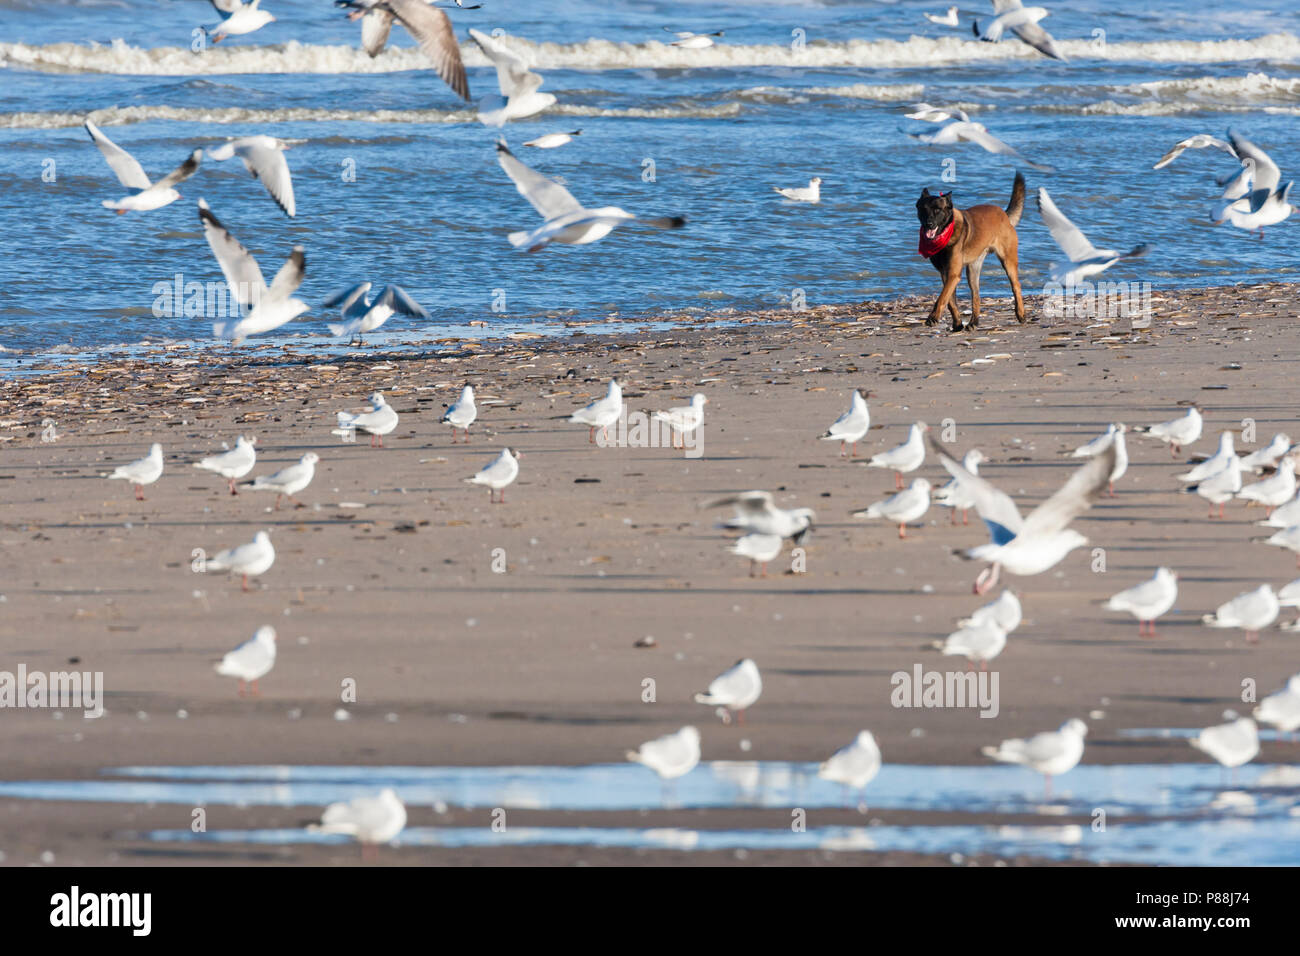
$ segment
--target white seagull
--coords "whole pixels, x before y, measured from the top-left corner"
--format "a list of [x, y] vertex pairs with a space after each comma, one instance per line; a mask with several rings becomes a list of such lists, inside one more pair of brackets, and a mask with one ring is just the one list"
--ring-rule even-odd
[[500, 491], [500, 504], [505, 502], [505, 488], [515, 481], [519, 473], [518, 459], [522, 454], [509, 448], [504, 448], [499, 456], [473, 476], [463, 480], [469, 483], [484, 485], [489, 488], [490, 503], [494, 501], [494, 493]]
[[738, 725], [744, 724], [744, 712], [757, 701], [762, 691], [762, 680], [756, 664], [752, 659], [746, 658], [739, 661], [712, 681], [705, 692], [696, 694], [694, 700], [699, 703], [717, 707], [724, 723], [730, 723], [734, 711]]
[[810, 179], [807, 187], [772, 187], [774, 191], [793, 202], [805, 202], [815, 204], [820, 203], [820, 186], [822, 182], [821, 177], [814, 177]]
[[869, 391], [855, 390], [852, 394], [849, 409], [833, 422], [824, 434], [819, 437], [823, 440], [837, 440], [841, 443], [840, 457], [845, 457], [846, 446], [851, 446], [851, 454], [847, 457], [856, 457], [856, 446], [866, 435], [870, 428], [870, 414], [866, 399], [872, 396]]
[[1249, 231], [1257, 231], [1262, 240], [1264, 227], [1281, 223], [1296, 211], [1296, 207], [1289, 203], [1288, 198], [1292, 183], [1280, 186], [1280, 171], [1276, 164], [1263, 150], [1230, 129], [1229, 138], [1242, 162], [1252, 161], [1251, 191], [1238, 199], [1232, 199], [1220, 205], [1213, 214], [1216, 226], [1229, 221], [1233, 226]]
[[1268, 445], [1257, 449], [1243, 457], [1241, 462], [1243, 470], [1251, 470], [1257, 473], [1276, 465], [1277, 461], [1291, 450], [1293, 443], [1289, 436], [1284, 433], [1280, 433], [1275, 435]]
[[1219, 444], [1214, 455], [1200, 462], [1187, 472], [1177, 476], [1178, 480], [1187, 483], [1193, 483], [1210, 477], [1222, 471], [1232, 459], [1237, 457], [1234, 448], [1234, 433], [1226, 430], [1220, 434]]
[[663, 27], [665, 31], [673, 34], [677, 38], [669, 45], [689, 49], [704, 49], [715, 45], [714, 37], [724, 37], [724, 31], [720, 30], [705, 34], [698, 34], [687, 31], [674, 31], [668, 27]]
[[1234, 158], [1239, 158], [1235, 148], [1231, 143], [1219, 139], [1209, 134], [1197, 134], [1179, 142], [1167, 152], [1153, 165], [1152, 169], [1160, 169], [1170, 164], [1187, 149], [1198, 149], [1210, 147], [1220, 149], [1228, 153]]
[[1300, 524], [1300, 496], [1278, 507], [1264, 520], [1255, 523], [1260, 526], [1271, 527], [1285, 529]]
[[1215, 518], [1213, 507], [1216, 503], [1219, 507], [1218, 517], [1223, 518], [1225, 504], [1235, 496], [1242, 488], [1242, 479], [1239, 459], [1234, 454], [1221, 469], [1210, 476], [1182, 490], [1186, 493], [1194, 493], [1206, 499], [1210, 504], [1209, 519]]
[[1028, 767], [1044, 775], [1047, 799], [1051, 798], [1052, 777], [1062, 775], [1075, 767], [1082, 757], [1087, 726], [1077, 718], [1066, 721], [1058, 730], [1040, 733], [1028, 739], [1012, 739], [1003, 741], [998, 747], [983, 747], [981, 751], [984, 755], [1000, 762], [1013, 763]]
[[537, 92], [545, 79], [530, 70], [527, 64], [497, 39], [472, 28], [468, 33], [495, 66], [500, 94], [481, 97], [478, 106], [478, 118], [485, 126], [502, 127], [506, 122], [532, 116], [555, 104], [557, 99], [553, 94]]
[[1000, 40], [1005, 30], [1009, 30], [1025, 43], [1047, 56], [1062, 61], [1067, 59], [1056, 45], [1054, 38], [1038, 23], [1050, 13], [1044, 7], [1024, 7], [1020, 0], [993, 0], [993, 9], [996, 16], [981, 30], [978, 20], [972, 22], [974, 35], [981, 40], [996, 42]]
[[1183, 416], [1153, 426], [1134, 426], [1133, 431], [1140, 433], [1146, 433], [1170, 445], [1171, 457], [1176, 457], [1182, 448], [1196, 442], [1201, 436], [1203, 422], [1201, 412], [1197, 406], [1191, 405]]
[[1294, 734], [1300, 727], [1300, 674], [1296, 674], [1289, 679], [1284, 689], [1262, 699], [1253, 713], [1256, 720], [1275, 726], [1280, 732]]
[[[976, 504], [968, 492], [963, 490], [956, 479], [950, 479], [947, 483], [937, 489], [934, 495], [935, 504], [951, 509], [951, 523], [956, 524], [958, 511], [962, 511], [962, 524], [968, 524], [968, 510]], [[989, 460], [977, 449], [970, 449], [962, 459], [962, 466], [972, 474], [977, 475], [979, 465]]]
[[407, 810], [393, 789], [385, 788], [375, 797], [357, 797], [350, 801], [331, 804], [325, 809], [320, 824], [308, 828], [318, 832], [351, 835], [361, 844], [363, 859], [374, 859], [377, 854], [377, 845], [388, 843], [398, 836], [407, 824]]
[[1177, 575], [1167, 567], [1159, 567], [1151, 579], [1113, 595], [1104, 605], [1105, 610], [1131, 613], [1139, 622], [1139, 636], [1148, 636], [1147, 628], [1149, 624], [1149, 636], [1156, 637], [1155, 621], [1170, 610], [1176, 601], [1178, 593]]
[[937, 442], [932, 441], [932, 446], [944, 467], [973, 499], [978, 513], [990, 532], [991, 542], [966, 551], [964, 556], [992, 563], [976, 578], [975, 593], [983, 593], [996, 584], [1002, 567], [1017, 575], [1034, 575], [1054, 567], [1071, 551], [1087, 543], [1083, 535], [1068, 527], [1074, 518], [1089, 508], [1105, 488], [1116, 458], [1113, 446], [1083, 464], [1058, 491], [1023, 518], [1011, 498], [981, 477], [972, 474], [945, 452]]
[[1126, 473], [1129, 461], [1125, 436], [1128, 427], [1122, 423], [1111, 423], [1106, 432], [1074, 450], [1070, 456], [1074, 458], [1091, 458], [1113, 445], [1116, 453], [1115, 465], [1108, 477], [1108, 491], [1110, 496], [1114, 498], [1114, 482]]
[[144, 501], [143, 487], [157, 481], [163, 473], [163, 455], [160, 443], [153, 443], [147, 456], [125, 465], [119, 466], [106, 477], [111, 480], [119, 479], [131, 482], [135, 487], [135, 498]]
[[1280, 603], [1271, 586], [1265, 584], [1252, 591], [1242, 593], [1218, 607], [1214, 614], [1204, 615], [1202, 621], [1207, 626], [1217, 628], [1239, 628], [1244, 630], [1247, 642], [1254, 643], [1258, 641], [1258, 632], [1270, 626], [1276, 619], [1280, 611]]
[[626, 751], [626, 759], [643, 765], [651, 769], [662, 779], [673, 779], [686, 775], [698, 765], [700, 758], [700, 735], [697, 728], [688, 725], [674, 733], [643, 743], [637, 751]]
[[241, 435], [237, 437], [235, 447], [220, 454], [206, 457], [195, 463], [193, 467], [214, 472], [227, 479], [231, 495], [237, 495], [235, 481], [248, 473], [254, 467], [256, 460], [256, 452], [254, 444]]
[[815, 518], [814, 512], [808, 508], [784, 509], [776, 506], [772, 494], [766, 491], [754, 490], [724, 497], [704, 503], [701, 507], [710, 508], [734, 505], [737, 511], [733, 518], [721, 523], [720, 527], [730, 530], [740, 530], [749, 533], [778, 536], [784, 538], [790, 538], [797, 544], [810, 529]]
[[556, 133], [546, 134], [533, 140], [524, 143], [522, 146], [541, 149], [555, 149], [572, 141], [574, 137], [580, 136], [582, 131], [578, 129], [567, 133]]
[[343, 322], [327, 324], [332, 335], [361, 338], [364, 334], [378, 329], [393, 315], [398, 313], [411, 317], [429, 319], [430, 315], [424, 308], [412, 299], [404, 289], [396, 285], [388, 285], [373, 299], [367, 295], [372, 286], [371, 282], [365, 281], [334, 294], [322, 302], [322, 306], [328, 308], [339, 307]]
[[691, 405], [672, 408], [666, 411], [657, 411], [652, 414], [652, 420], [667, 423], [672, 433], [672, 443], [674, 448], [679, 447], [685, 448], [685, 436], [694, 432], [703, 424], [704, 405], [708, 403], [708, 398], [700, 392], [692, 396]]
[[1266, 479], [1242, 487], [1236, 496], [1252, 503], [1258, 503], [1264, 506], [1266, 516], [1270, 515], [1273, 509], [1280, 506], [1293, 499], [1297, 492], [1297, 480], [1295, 470], [1295, 457], [1288, 455], [1281, 459], [1274, 474]]
[[184, 162], [169, 174], [152, 183], [138, 161], [126, 151], [107, 138], [92, 121], [86, 120], [84, 126], [122, 186], [133, 191], [128, 196], [117, 200], [103, 200], [102, 205], [122, 215], [130, 211], [150, 211], [167, 205], [182, 197], [174, 186], [194, 175], [199, 167], [203, 154], [203, 149], [195, 149]]
[[287, 497], [298, 507], [304, 507], [294, 496], [308, 486], [314, 478], [315, 467], [320, 459], [316, 452], [307, 452], [295, 463], [270, 475], [258, 476], [252, 481], [245, 483], [244, 487], [254, 490], [277, 492], [274, 509], [278, 510], [282, 497]]
[[917, 422], [910, 427], [907, 439], [901, 444], [884, 452], [876, 454], [866, 462], [867, 467], [891, 469], [895, 472], [896, 488], [903, 488], [902, 475], [915, 470], [923, 464], [926, 455], [924, 435], [930, 428], [923, 422]]
[[381, 392], [375, 391], [369, 398], [371, 411], [355, 414], [339, 411], [337, 415], [338, 428], [332, 431], [332, 434], [343, 436], [355, 435], [356, 430], [360, 429], [371, 435], [371, 447], [383, 447], [383, 436], [392, 432], [398, 424], [398, 414], [388, 403]]
[[968, 618], [957, 621], [960, 628], [974, 627], [991, 621], [1007, 634], [1014, 632], [1022, 622], [1022, 608], [1018, 598], [1012, 591], [1004, 589], [996, 600], [978, 609]]
[[1112, 249], [1096, 249], [1082, 232], [1058, 209], [1045, 188], [1040, 187], [1037, 192], [1038, 209], [1054, 240], [1068, 258], [1068, 263], [1051, 263], [1049, 268], [1052, 279], [1067, 288], [1077, 286], [1089, 277], [1101, 273], [1123, 259], [1145, 256], [1150, 248], [1148, 244], [1140, 244], [1125, 254]]
[[272, 14], [260, 8], [260, 0], [250, 0], [246, 3], [241, 0], [209, 0], [218, 13], [225, 14], [225, 18], [212, 30], [204, 29], [205, 34], [212, 38], [212, 43], [217, 43], [229, 36], [242, 35], [254, 32], [277, 19]]
[[447, 13], [423, 0], [336, 0], [336, 5], [349, 9], [349, 20], [362, 19], [362, 43], [367, 53], [374, 58], [384, 49], [394, 19], [401, 23], [417, 42], [444, 82], [465, 101], [471, 100], [469, 87], [454, 29]]
[[927, 479], [917, 478], [905, 489], [884, 500], [872, 504], [865, 509], [850, 513], [852, 517], [865, 519], [884, 518], [898, 525], [898, 537], [902, 539], [906, 538], [906, 527], [908, 523], [919, 519], [927, 512], [931, 502], [931, 484]]
[[970, 115], [957, 107], [939, 107], [923, 102], [907, 107], [913, 111], [904, 114], [906, 118], [933, 123], [943, 123], [953, 120], [970, 121]]
[[595, 443], [595, 432], [597, 428], [601, 429], [603, 438], [608, 439], [608, 428], [619, 420], [623, 412], [622, 386], [617, 379], [611, 379], [605, 396], [575, 411], [568, 420], [571, 423], [589, 426], [589, 443]]
[[241, 319], [214, 322], [213, 335], [221, 339], [230, 339], [237, 345], [247, 336], [276, 329], [309, 310], [309, 304], [292, 297], [302, 283], [305, 273], [305, 254], [302, 246], [294, 246], [291, 254], [268, 287], [256, 260], [213, 214], [205, 201], [201, 198], [198, 202], [199, 216], [209, 245], [226, 278], [230, 294], [247, 312]]
[[477, 418], [477, 409], [472, 386], [467, 384], [462, 390], [459, 399], [448, 407], [440, 422], [451, 425], [453, 443], [456, 443], [456, 429], [462, 429], [464, 433], [465, 443], [469, 444], [469, 428]]
[[1229, 722], [1203, 729], [1198, 735], [1189, 741], [1192, 746], [1208, 755], [1225, 767], [1234, 769], [1248, 762], [1258, 755], [1260, 749], [1257, 725], [1250, 717], [1238, 717]]
[[224, 656], [214, 667], [219, 675], [234, 677], [239, 680], [238, 696], [244, 697], [246, 681], [250, 686], [252, 696], [260, 696], [256, 682], [272, 670], [276, 657], [276, 632], [271, 626], [261, 626], [252, 637]]
[[961, 25], [958, 17], [959, 9], [957, 6], [949, 6], [943, 16], [924, 12], [923, 16], [932, 23], [937, 25], [955, 27]]
[[993, 619], [986, 619], [980, 623], [963, 627], [947, 636], [944, 640], [934, 642], [932, 646], [946, 656], [965, 656], [969, 664], [979, 661], [981, 670], [987, 670], [987, 662], [998, 656], [1006, 645], [1007, 633]]
[[782, 549], [784, 540], [780, 535], [751, 533], [738, 538], [728, 550], [733, 554], [748, 558], [750, 562], [750, 576], [754, 578], [757, 565], [761, 565], [762, 577], [767, 577], [767, 565], [779, 555]]
[[1292, 550], [1296, 555], [1297, 568], [1300, 568], [1300, 524], [1276, 531], [1270, 538], [1264, 539], [1264, 543]]
[[277, 204], [288, 216], [295, 217], [296, 209], [291, 175], [284, 153], [290, 146], [285, 141], [268, 135], [255, 135], [231, 140], [206, 151], [210, 160], [223, 161], [238, 155], [252, 176], [260, 181]]
[[973, 143], [991, 153], [1010, 156], [1027, 166], [1042, 172], [1054, 172], [1056, 167], [1031, 161], [1011, 146], [989, 133], [983, 124], [965, 120], [956, 120], [946, 124], [934, 133], [907, 133], [912, 137], [930, 145], [954, 145], [966, 142]]
[[[515, 185], [518, 192], [527, 199], [544, 220], [542, 225], [530, 231], [517, 231], [509, 234], [508, 239], [513, 246], [531, 252], [539, 251], [553, 242], [571, 245], [586, 245], [602, 239], [618, 226], [639, 218], [618, 207], [609, 206], [590, 209], [583, 207], [565, 187], [530, 168], [515, 157], [503, 141], [498, 141], [496, 148], [500, 164]], [[641, 221], [658, 228], [681, 228], [687, 221], [682, 217], [660, 217]]]
[[226, 571], [233, 575], [237, 574], [242, 577], [242, 591], [248, 591], [248, 578], [258, 576], [269, 570], [274, 563], [276, 554], [267, 531], [259, 531], [251, 542], [221, 551], [206, 560], [203, 565], [205, 571]]
[[822, 779], [858, 790], [864, 789], [879, 772], [882, 762], [880, 750], [873, 734], [863, 729], [854, 740], [819, 765], [818, 776]]

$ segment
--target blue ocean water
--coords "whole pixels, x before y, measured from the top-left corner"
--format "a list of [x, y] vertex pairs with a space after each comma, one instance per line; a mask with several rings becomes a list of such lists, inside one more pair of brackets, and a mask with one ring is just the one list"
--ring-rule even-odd
[[[1179, 138], [1234, 127], [1272, 154], [1287, 181], [1300, 159], [1300, 7], [1294, 2], [1225, 5], [1214, 0], [1052, 3], [1046, 21], [1070, 62], [1048, 60], [1013, 38], [994, 45], [923, 19], [948, 2], [666, 2], [662, 0], [483, 0], [482, 10], [451, 10], [476, 97], [496, 91], [494, 70], [466, 37], [468, 28], [496, 31], [543, 75], [558, 104], [501, 132], [523, 160], [564, 182], [584, 203], [689, 217], [688, 228], [668, 233], [625, 227], [595, 245], [517, 253], [505, 236], [540, 222], [495, 162], [495, 138], [435, 75], [405, 32], [395, 27], [391, 48], [374, 60], [359, 50], [359, 30], [326, 0], [264, 0], [278, 20], [257, 33], [194, 52], [193, 31], [218, 19], [203, 0], [0, 0], [0, 347], [29, 350], [210, 337], [211, 319], [155, 316], [155, 285], [175, 278], [217, 283], [222, 277], [199, 228], [194, 204], [202, 196], [272, 275], [296, 242], [306, 246], [307, 276], [300, 294], [316, 308], [284, 332], [325, 337], [324, 296], [356, 281], [399, 282], [430, 311], [432, 321], [394, 317], [385, 331], [438, 330], [476, 321], [499, 323], [787, 306], [798, 288], [809, 305], [933, 292], [934, 272], [918, 254], [914, 199], [923, 185], [954, 188], [959, 205], [1006, 201], [1016, 163], [971, 146], [926, 146], [904, 133], [934, 131], [901, 115], [915, 101], [959, 105], [1030, 159], [1057, 166], [1056, 173], [1025, 172], [1101, 247], [1153, 244], [1148, 258], [1119, 264], [1107, 278], [1150, 282], [1154, 288], [1300, 278], [1293, 219], [1257, 238], [1208, 220], [1218, 178], [1235, 172], [1234, 160], [1215, 150], [1189, 151], [1163, 171], [1150, 167]], [[123, 192], [80, 125], [88, 115], [156, 176], [174, 168], [192, 148], [257, 131], [301, 142], [290, 151], [299, 216], [286, 219], [236, 161], [205, 164], [171, 207], [118, 217], [99, 203]], [[1021, 274], [1027, 291], [1039, 291], [1058, 252], [1030, 201], [1021, 230]], [[771, 187], [804, 184], [814, 174], [824, 179], [820, 206], [784, 204]], [[726, 34], [705, 51], [671, 48], [664, 27]], [[580, 127], [584, 135], [557, 151], [523, 150], [525, 139]], [[1006, 294], [1005, 279], [986, 270], [986, 295]]]

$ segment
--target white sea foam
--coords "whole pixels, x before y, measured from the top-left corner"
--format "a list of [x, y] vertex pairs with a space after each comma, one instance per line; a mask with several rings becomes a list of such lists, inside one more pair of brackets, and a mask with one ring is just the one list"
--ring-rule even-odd
[[[721, 44], [701, 50], [679, 48], [656, 42], [629, 44], [594, 38], [575, 44], [537, 43], [513, 37], [503, 38], [503, 42], [541, 70], [575, 69], [582, 70], [731, 68], [757, 66], [891, 68], [928, 67], [936, 64], [1042, 58], [1023, 43], [983, 43], [963, 38], [913, 36], [906, 40], [851, 40], [844, 42], [812, 42], [805, 46]], [[52, 72], [139, 75], [206, 75], [262, 73], [382, 73], [430, 69], [427, 59], [414, 47], [391, 47], [374, 59], [356, 47], [289, 43], [264, 46], [210, 47], [199, 53], [183, 47], [138, 48], [117, 40], [105, 45], [0, 43], [0, 66]], [[1072, 59], [1183, 63], [1300, 60], [1300, 37], [1290, 33], [1274, 33], [1256, 38], [1198, 41], [1111, 42], [1098, 49], [1090, 40], [1057, 40], [1064, 53]], [[474, 44], [461, 50], [467, 67], [486, 67], [490, 64]]]

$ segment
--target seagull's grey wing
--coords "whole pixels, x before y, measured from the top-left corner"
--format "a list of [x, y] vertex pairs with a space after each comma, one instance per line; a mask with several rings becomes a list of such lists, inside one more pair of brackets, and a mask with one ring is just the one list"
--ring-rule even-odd
[[1230, 129], [1229, 138], [1238, 155], [1243, 159], [1250, 157], [1255, 161], [1254, 188], [1258, 190], [1263, 189], [1271, 193], [1276, 190], [1280, 182], [1280, 170], [1268, 155], [1251, 142]]
[[772, 494], [764, 491], [749, 491], [709, 501], [700, 506], [704, 508], [712, 508], [733, 505], [743, 512], [749, 514], [759, 514], [767, 512], [775, 506]]
[[1040, 187], [1037, 192], [1037, 204], [1042, 218], [1056, 242], [1072, 262], [1077, 262], [1094, 257], [1099, 253], [1085, 236], [1056, 206], [1045, 188]]
[[151, 182], [139, 162], [126, 151], [107, 138], [92, 121], [88, 120], [84, 124], [87, 131], [103, 155], [107, 163], [122, 185], [131, 189], [143, 190], [150, 188]]
[[1185, 149], [1213, 147], [1221, 149], [1237, 158], [1237, 152], [1231, 143], [1216, 138], [1208, 134], [1197, 134], [1179, 142], [1159, 159], [1152, 169], [1159, 169], [1166, 166], [1179, 156]]
[[235, 150], [251, 174], [260, 181], [274, 200], [289, 217], [295, 216], [296, 208], [292, 180], [284, 150], [263, 138], [259, 137], [252, 141], [238, 146]]
[[470, 29], [468, 33], [493, 63], [496, 69], [498, 83], [501, 94], [507, 98], [526, 95], [537, 90], [543, 84], [543, 77], [530, 71], [527, 64], [515, 54], [494, 38], [475, 29]]
[[229, 284], [231, 294], [246, 307], [253, 307], [266, 291], [265, 281], [257, 262], [251, 255], [213, 214], [204, 200], [199, 200], [199, 215], [208, 242]]
[[422, 318], [430, 318], [429, 313], [409, 296], [400, 286], [390, 285], [384, 288], [380, 294], [378, 302], [388, 306], [395, 312], [410, 316]]
[[1012, 27], [1012, 32], [1020, 39], [1046, 56], [1063, 61], [1067, 59], [1057, 46], [1052, 35], [1037, 23], [1030, 22], [1019, 26]]
[[[368, 281], [363, 281], [351, 287], [335, 293], [322, 301], [322, 308], [340, 308], [345, 318], [358, 300], [362, 298], [371, 287], [372, 283]], [[366, 311], [363, 298], [361, 311]]]
[[515, 184], [518, 192], [528, 200], [542, 217], [548, 221], [562, 215], [581, 211], [583, 207], [563, 186], [528, 167], [514, 156], [503, 141], [498, 141], [497, 146], [498, 159], [502, 167]]
[[958, 461], [952, 458], [934, 438], [930, 437], [930, 444], [943, 466], [955, 480], [958, 486], [973, 502], [978, 514], [987, 525], [995, 541], [1001, 543], [1020, 533], [1025, 522], [1011, 498], [983, 478], [970, 472]]
[[392, 13], [386, 10], [374, 9], [366, 12], [361, 19], [361, 30], [362, 46], [365, 52], [373, 58], [379, 55], [385, 47], [390, 33], [394, 17]]
[[961, 139], [972, 142], [993, 153], [1011, 156], [1028, 166], [1037, 170], [1047, 172], [1054, 172], [1056, 167], [1035, 162], [1025, 157], [1015, 149], [991, 134], [977, 123], [953, 123], [939, 132], [951, 130]]
[[1027, 532], [1051, 534], [1065, 529], [1075, 517], [1092, 506], [1095, 499], [1107, 488], [1109, 476], [1114, 468], [1117, 452], [1114, 443], [1081, 466], [1061, 488], [1031, 512], [1025, 520], [1024, 528]]
[[228, 15], [234, 13], [237, 9], [243, 5], [242, 0], [210, 0], [213, 7], [219, 12]]
[[167, 189], [189, 178], [198, 170], [203, 154], [203, 149], [195, 149], [183, 163], [167, 175], [154, 184], [154, 188]]
[[280, 301], [288, 299], [301, 286], [305, 273], [305, 254], [302, 246], [295, 246], [289, 257], [278, 272], [273, 280], [269, 290], [270, 298], [274, 301]]
[[424, 0], [385, 0], [385, 6], [393, 12], [419, 44], [422, 50], [431, 60], [437, 73], [456, 93], [466, 100], [470, 99], [469, 87], [459, 48], [450, 19], [443, 10], [426, 4]]

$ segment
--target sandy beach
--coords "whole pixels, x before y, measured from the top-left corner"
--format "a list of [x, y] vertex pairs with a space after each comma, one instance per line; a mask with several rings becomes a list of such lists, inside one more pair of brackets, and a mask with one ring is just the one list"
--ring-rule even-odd
[[[1153, 293], [1151, 328], [1071, 319], [1015, 325], [1007, 299], [985, 300], [985, 328], [955, 337], [919, 324], [930, 298], [684, 322], [669, 332], [595, 326], [574, 337], [444, 342], [419, 354], [364, 347], [342, 358], [314, 356], [310, 345], [225, 352], [215, 364], [197, 347], [0, 379], [0, 669], [102, 671], [107, 715], [96, 720], [40, 709], [0, 713], [1, 781], [93, 781], [108, 767], [209, 765], [568, 766], [616, 763], [642, 742], [691, 722], [701, 729], [704, 760], [819, 762], [867, 727], [890, 765], [985, 765], [978, 748], [1082, 718], [1090, 726], [1083, 764], [1207, 763], [1185, 740], [1128, 737], [1122, 729], [1207, 727], [1241, 702], [1242, 680], [1255, 679], [1263, 697], [1300, 668], [1297, 637], [1271, 629], [1252, 647], [1239, 631], [1207, 629], [1199, 618], [1239, 592], [1300, 577], [1292, 553], [1256, 542], [1262, 510], [1232, 501], [1223, 520], [1207, 520], [1204, 500], [1176, 492], [1189, 454], [1211, 454], [1220, 431], [1254, 424], [1258, 446], [1280, 431], [1299, 436], [1295, 286], [1279, 284]], [[966, 662], [923, 649], [984, 602], [970, 592], [980, 566], [953, 553], [987, 540], [980, 521], [951, 527], [947, 510], [934, 506], [903, 542], [888, 522], [852, 520], [849, 513], [893, 493], [893, 476], [861, 461], [902, 441], [912, 422], [953, 423], [953, 454], [978, 446], [991, 460], [980, 473], [1030, 507], [1061, 485], [1075, 465], [1064, 455], [1114, 422], [1149, 425], [1178, 415], [1192, 401], [1205, 411], [1205, 435], [1175, 460], [1163, 443], [1129, 434], [1130, 469], [1115, 491], [1075, 523], [1091, 542], [1046, 574], [1007, 582], [1020, 594], [1026, 619], [992, 667], [1000, 679], [1000, 715], [982, 720], [974, 710], [894, 708], [890, 675], [914, 667], [962, 670]], [[354, 845], [249, 846], [143, 840], [142, 831], [189, 827], [188, 806], [0, 799], [0, 850], [9, 866], [36, 862], [48, 851], [61, 863], [355, 863]], [[947, 863], [949, 854], [636, 851], [590, 847], [385, 848], [386, 863]], [[788, 548], [766, 578], [753, 579], [702, 501], [744, 489], [769, 489], [783, 506], [815, 509], [804, 574], [791, 573]], [[623, 381], [629, 411], [664, 409], [708, 396], [700, 458], [666, 448], [595, 447], [567, 415], [602, 394], [611, 375]], [[322, 459], [301, 507], [270, 511], [274, 496], [246, 491], [232, 498], [220, 478], [190, 466], [239, 434], [257, 437], [259, 475], [316, 451]], [[648, 809], [648, 813], [517, 811], [525, 825], [789, 828], [789, 811]], [[1181, 596], [1155, 638], [1138, 638], [1136, 621], [1098, 606], [1108, 595], [1146, 579], [1161, 564], [1179, 571]], [[743, 726], [726, 725], [691, 696], [742, 656], [758, 661], [765, 689]], [[266, 623], [279, 631], [279, 657], [257, 700], [242, 699], [211, 664]], [[246, 593], [227, 575], [192, 571], [192, 555], [243, 543], [269, 529], [278, 560]], [[401, 417], [382, 450], [331, 436], [337, 410], [360, 410], [369, 392], [382, 390]], [[853, 388], [871, 390], [872, 429], [852, 462], [817, 437], [845, 408]], [[320, 806], [212, 807], [210, 829], [296, 827], [319, 816]], [[465, 481], [505, 446], [522, 451], [521, 474], [500, 506]], [[166, 473], [137, 503], [128, 484], [102, 477], [155, 443], [163, 444]], [[468, 444], [453, 444], [440, 416], [466, 382], [475, 385], [481, 410]], [[411, 826], [490, 826], [486, 809], [411, 807]], [[817, 824], [925, 824], [916, 813], [819, 810]], [[1258, 763], [1295, 763], [1296, 744], [1266, 740]], [[955, 815], [966, 823], [1026, 822], [1021, 816]], [[932, 456], [917, 474], [939, 484], [948, 478]], [[42, 441], [43, 420], [55, 421], [57, 440]], [[655, 681], [656, 702], [642, 701], [644, 680]]]

